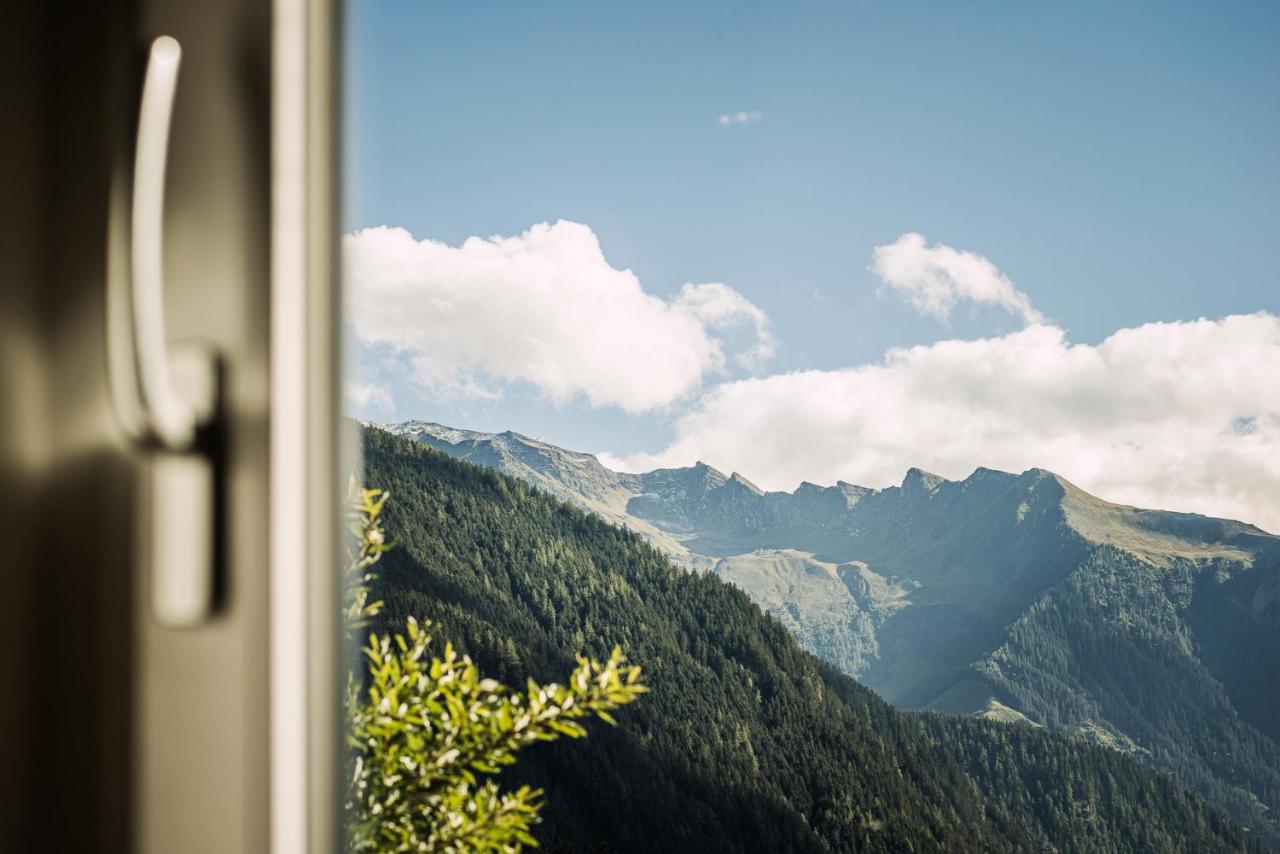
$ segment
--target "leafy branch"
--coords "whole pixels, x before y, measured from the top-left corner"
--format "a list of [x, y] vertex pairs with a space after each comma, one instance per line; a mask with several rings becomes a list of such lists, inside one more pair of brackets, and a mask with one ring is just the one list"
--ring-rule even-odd
[[[614, 724], [610, 711], [632, 702], [646, 691], [639, 666], [630, 665], [617, 647], [605, 663], [582, 656], [564, 684], [539, 684], [530, 679], [522, 692], [480, 675], [476, 665], [446, 642], [443, 657], [429, 657], [430, 627], [410, 617], [404, 635], [370, 635], [363, 652], [368, 668], [367, 682], [349, 673], [346, 695], [347, 744], [351, 752], [345, 809], [352, 851], [515, 852], [538, 844], [529, 830], [538, 822], [543, 792], [526, 786], [504, 793], [490, 777], [515, 761], [516, 750], [537, 742], [587, 735], [581, 720], [594, 716]], [[383, 603], [369, 601], [370, 569], [390, 547], [379, 519], [388, 496], [385, 491], [351, 488], [347, 513], [354, 541], [349, 554], [344, 612], [348, 634], [368, 625]]]

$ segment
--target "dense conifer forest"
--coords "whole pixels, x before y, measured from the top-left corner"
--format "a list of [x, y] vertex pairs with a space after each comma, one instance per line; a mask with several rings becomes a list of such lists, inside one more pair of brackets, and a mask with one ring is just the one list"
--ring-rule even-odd
[[393, 630], [408, 615], [434, 620], [438, 634], [472, 655], [486, 673], [509, 683], [566, 673], [578, 651], [601, 657], [617, 643], [643, 668], [653, 692], [620, 713], [617, 729], [597, 723], [586, 741], [535, 748], [503, 775], [546, 788], [545, 823], [538, 834], [548, 849], [568, 851], [1068, 851], [1113, 852], [1266, 850], [1239, 826], [1167, 778], [1118, 752], [1024, 725], [895, 710], [861, 685], [800, 649], [788, 632], [740, 591], [713, 576], [678, 569], [641, 538], [503, 476], [371, 428], [365, 431], [366, 482], [391, 491], [385, 522], [398, 545], [382, 562], [374, 593], [386, 601], [382, 625]]

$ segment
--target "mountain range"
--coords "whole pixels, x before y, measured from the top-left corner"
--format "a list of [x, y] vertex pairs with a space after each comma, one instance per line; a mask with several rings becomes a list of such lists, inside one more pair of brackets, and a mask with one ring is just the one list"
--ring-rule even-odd
[[1146, 854], [1153, 852], [1262, 852], [1265, 842], [1182, 785], [1120, 752], [1038, 727], [965, 716], [895, 709], [870, 690], [799, 646], [792, 634], [739, 589], [710, 572], [692, 572], [677, 565], [641, 537], [506, 475], [449, 456], [423, 444], [372, 429], [364, 430], [365, 482], [390, 492], [383, 519], [394, 546], [374, 568], [373, 595], [385, 604], [372, 629], [378, 632], [402, 632], [406, 617], [429, 620], [437, 651], [447, 642], [476, 662], [483, 673], [509, 684], [553, 680], [569, 670], [579, 653], [601, 658], [617, 643], [643, 671], [650, 693], [617, 714], [617, 726], [593, 722], [587, 740], [533, 746], [498, 777], [500, 786], [530, 785], [546, 792], [537, 837], [547, 852], [698, 852], [951, 851]]
[[792, 492], [763, 491], [740, 473], [725, 474], [706, 464], [634, 474], [611, 471], [593, 457], [514, 433], [483, 434], [417, 421], [381, 426], [386, 431], [513, 477], [642, 536], [680, 565], [716, 576], [742, 589], [812, 652], [898, 706], [1018, 722], [1063, 732], [1126, 753], [1177, 777], [1275, 845], [1280, 836], [1280, 539], [1247, 523], [1111, 504], [1040, 468], [1014, 474], [981, 468], [958, 482], [912, 468], [899, 486], [876, 490], [841, 482], [826, 487], [805, 482]]

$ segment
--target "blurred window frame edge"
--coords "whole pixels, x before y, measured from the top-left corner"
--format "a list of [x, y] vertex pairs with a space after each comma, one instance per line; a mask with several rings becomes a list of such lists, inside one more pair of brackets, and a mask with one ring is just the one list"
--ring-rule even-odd
[[270, 607], [269, 611], [270, 723], [270, 851], [277, 854], [342, 850], [340, 767], [342, 746], [340, 696], [344, 659], [342, 634], [338, 629], [339, 480], [355, 461], [355, 435], [346, 435], [340, 418], [341, 340], [339, 262], [340, 30], [342, 0], [272, 0], [271, 245]]

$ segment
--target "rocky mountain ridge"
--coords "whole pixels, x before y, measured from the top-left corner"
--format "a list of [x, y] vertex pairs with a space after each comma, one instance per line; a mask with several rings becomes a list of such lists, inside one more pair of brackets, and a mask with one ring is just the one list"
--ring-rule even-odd
[[1280, 539], [1247, 523], [1111, 504], [1043, 468], [1015, 474], [980, 468], [957, 482], [911, 468], [900, 485], [883, 489], [804, 483], [792, 492], [763, 491], [740, 473], [725, 474], [706, 464], [635, 474], [612, 472], [595, 458], [515, 433], [484, 434], [417, 421], [382, 428], [503, 472], [642, 534], [682, 565], [715, 573], [742, 588], [816, 654], [854, 676], [897, 705], [1029, 722], [1121, 749], [1173, 774], [1227, 808], [1246, 825], [1264, 826], [1280, 840], [1280, 558]]

